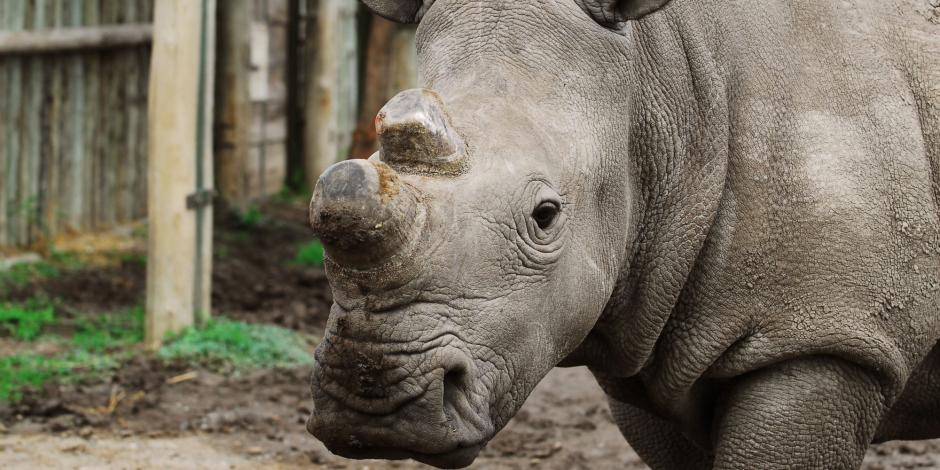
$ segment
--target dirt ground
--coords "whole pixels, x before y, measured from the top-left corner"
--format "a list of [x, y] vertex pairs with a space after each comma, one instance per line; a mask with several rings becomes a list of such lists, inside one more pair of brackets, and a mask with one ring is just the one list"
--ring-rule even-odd
[[[182, 364], [167, 364], [152, 358], [140, 357], [125, 364], [111, 378], [68, 385], [47, 386], [16, 404], [0, 404], [0, 469], [68, 468], [175, 469], [320, 468], [380, 469], [385, 468], [427, 468], [413, 462], [350, 461], [332, 455], [304, 430], [304, 422], [310, 411], [309, 370], [270, 370], [227, 376]], [[298, 245], [310, 240], [303, 206], [275, 204], [264, 208], [266, 218], [259, 226], [247, 227], [235, 216], [221, 216], [217, 221], [213, 299], [215, 311], [245, 321], [272, 323], [320, 336], [332, 300], [322, 270], [291, 264]], [[548, 469], [638, 469], [647, 468], [623, 440], [611, 419], [602, 393], [584, 368], [555, 369], [538, 387], [512, 422], [490, 443], [473, 467], [483, 469], [543, 468]], [[142, 302], [145, 266], [130, 258], [114, 266], [86, 269], [15, 290], [9, 297], [23, 300], [39, 293], [62, 300], [65, 314], [78, 316], [136, 306]], [[885, 444], [871, 448], [864, 469], [940, 469], [940, 441]]]
[[[149, 379], [158, 389], [137, 401], [126, 397], [113, 415], [106, 416], [67, 411], [77, 404], [53, 403], [48, 416], [19, 421], [0, 435], [0, 467], [7, 469], [63, 468], [176, 469], [317, 468], [334, 469], [428, 468], [413, 462], [351, 461], [331, 455], [321, 444], [305, 433], [303, 422], [309, 410], [305, 371], [273, 371], [240, 378], [223, 377], [201, 370], [195, 379], [174, 385], [164, 384], [171, 371], [164, 371]], [[623, 440], [611, 420], [601, 392], [585, 369], [555, 369], [539, 386], [510, 424], [492, 441], [472, 468], [491, 469], [541, 468], [550, 469], [643, 469], [647, 468]], [[898, 469], [940, 469], [940, 441], [893, 443], [873, 447], [863, 468], [867, 470]], [[103, 386], [95, 392], [85, 391], [87, 397], [97, 396], [97, 406], [106, 407], [113, 395], [109, 387]]]

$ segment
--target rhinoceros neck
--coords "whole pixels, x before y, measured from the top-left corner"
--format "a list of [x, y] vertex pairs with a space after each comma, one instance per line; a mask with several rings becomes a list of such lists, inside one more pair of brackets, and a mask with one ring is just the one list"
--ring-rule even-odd
[[[599, 369], [617, 368], [604, 372], [620, 376], [630, 376], [639, 372], [649, 360], [660, 334], [676, 304], [714, 223], [725, 186], [728, 133], [727, 102], [724, 83], [718, 68], [702, 37], [700, 19], [673, 11], [668, 14], [652, 15], [632, 25], [638, 52], [634, 64], [636, 90], [631, 120], [630, 167], [637, 171], [636, 233], [612, 296], [597, 326], [579, 350], [572, 357]], [[602, 366], [590, 357], [604, 357]]]

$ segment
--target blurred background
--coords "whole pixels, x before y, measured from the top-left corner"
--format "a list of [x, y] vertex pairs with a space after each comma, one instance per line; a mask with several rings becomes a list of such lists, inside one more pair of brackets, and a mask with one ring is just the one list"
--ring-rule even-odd
[[[0, 468], [420, 468], [413, 462], [353, 462], [333, 456], [303, 429], [311, 404], [308, 388], [314, 348], [321, 338], [333, 299], [323, 269], [323, 249], [309, 230], [306, 207], [317, 178], [328, 165], [346, 158], [367, 158], [377, 149], [373, 117], [393, 94], [418, 84], [413, 25], [399, 25], [370, 15], [357, 0], [0, 0]], [[646, 468], [621, 438], [599, 389], [585, 369], [564, 369], [551, 372], [512, 422], [485, 450], [476, 468]], [[940, 443], [889, 444], [873, 450], [865, 468], [940, 468]]]
[[[148, 103], [154, 0], [5, 0], [0, 3], [0, 31], [8, 33], [0, 44], [0, 78], [4, 98], [0, 103], [0, 137], [3, 143], [3, 190], [0, 194], [0, 249], [30, 248], [48, 252], [63, 235], [93, 231], [147, 217]], [[310, 189], [325, 166], [350, 156], [365, 159], [376, 149], [372, 120], [379, 108], [397, 91], [416, 86], [414, 28], [371, 17], [355, 0], [226, 0], [218, 3], [214, 16], [214, 65], [213, 108], [211, 119], [218, 202], [243, 211], [285, 191], [301, 193]], [[324, 129], [305, 134], [305, 129]]]

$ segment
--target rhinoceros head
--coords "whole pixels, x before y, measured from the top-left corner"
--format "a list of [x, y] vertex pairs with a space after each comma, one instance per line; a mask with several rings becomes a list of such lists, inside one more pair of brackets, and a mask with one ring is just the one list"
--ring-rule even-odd
[[613, 31], [609, 26], [653, 9], [650, 1], [550, 0], [366, 0], [377, 13], [402, 21], [421, 21], [417, 38], [424, 89], [404, 91], [390, 101], [375, 119], [382, 150], [368, 160], [350, 160], [333, 165], [320, 177], [310, 208], [311, 225], [326, 247], [328, 273], [335, 299], [325, 338], [317, 351], [313, 385], [315, 408], [307, 428], [335, 453], [354, 458], [411, 458], [442, 467], [467, 466], [491, 437], [512, 417], [539, 380], [582, 342], [598, 320], [630, 255], [637, 190], [628, 154], [631, 83], [629, 24]]

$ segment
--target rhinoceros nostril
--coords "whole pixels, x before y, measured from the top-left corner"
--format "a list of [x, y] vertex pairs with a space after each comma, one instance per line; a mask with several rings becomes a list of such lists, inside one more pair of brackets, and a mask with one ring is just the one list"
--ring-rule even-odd
[[462, 366], [454, 369], [448, 370], [445, 374], [443, 381], [443, 399], [445, 406], [448, 404], [452, 404], [459, 399], [465, 386], [466, 375], [466, 371]]

